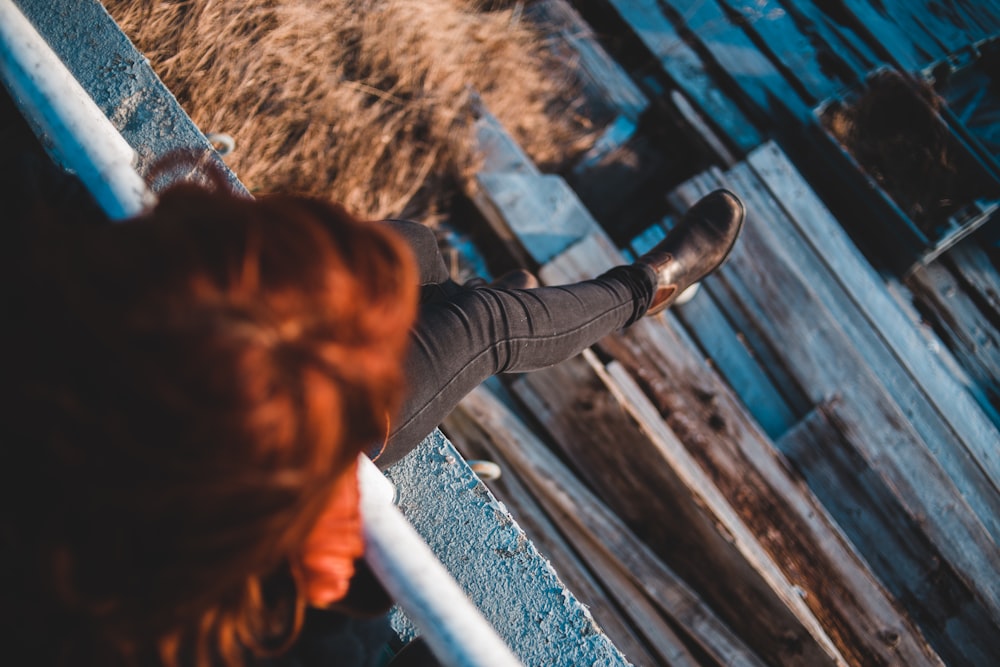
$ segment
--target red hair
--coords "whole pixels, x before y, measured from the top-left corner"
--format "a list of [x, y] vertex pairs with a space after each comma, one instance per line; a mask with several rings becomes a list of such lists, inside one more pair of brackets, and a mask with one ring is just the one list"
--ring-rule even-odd
[[5, 612], [23, 642], [53, 646], [50, 663], [105, 664], [240, 664], [246, 651], [261, 653], [283, 645], [297, 633], [305, 598], [301, 552], [320, 516], [342, 516], [344, 553], [356, 553], [359, 539], [353, 469], [358, 453], [385, 438], [386, 420], [402, 399], [401, 365], [416, 306], [416, 267], [405, 244], [380, 225], [358, 221], [336, 205], [299, 197], [277, 196], [254, 200], [184, 184], [164, 194], [152, 213], [123, 224], [47, 231], [23, 254], [18, 284], [6, 286], [9, 313], [5, 333], [6, 414], [2, 417], [4, 506]]

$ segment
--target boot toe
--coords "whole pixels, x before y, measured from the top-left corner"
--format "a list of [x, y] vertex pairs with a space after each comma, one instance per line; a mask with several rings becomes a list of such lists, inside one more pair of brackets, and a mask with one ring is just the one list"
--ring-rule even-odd
[[673, 303], [679, 294], [718, 268], [730, 254], [742, 229], [746, 209], [739, 197], [726, 189], [720, 189], [707, 194], [690, 208], [662, 242], [638, 261], [653, 268], [657, 276], [657, 289], [647, 313], [658, 313]]

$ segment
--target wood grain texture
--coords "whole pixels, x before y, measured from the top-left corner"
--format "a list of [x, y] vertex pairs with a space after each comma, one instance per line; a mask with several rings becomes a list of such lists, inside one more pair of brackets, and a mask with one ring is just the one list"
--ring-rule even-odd
[[777, 443], [861, 553], [884, 584], [902, 604], [908, 614], [923, 632], [946, 664], [989, 664], [991, 655], [1000, 655], [1000, 635], [975, 595], [957, 575], [935, 545], [923, 533], [916, 519], [909, 515], [858, 452], [857, 439], [867, 437], [852, 425], [848, 416], [840, 414], [840, 400], [835, 398], [820, 405]]
[[734, 101], [718, 88], [704, 59], [685, 42], [674, 25], [662, 12], [657, 0], [607, 0], [609, 4], [630, 27], [641, 42], [658, 60], [663, 69], [679, 87], [708, 121], [715, 126], [743, 153], [760, 144], [761, 135]]
[[[892, 297], [884, 283], [784, 154], [771, 143], [753, 152], [747, 159], [753, 176], [744, 168], [733, 171], [746, 183], [757, 178], [765, 184], [773, 206], [767, 226], [776, 236], [772, 244], [780, 244], [793, 259], [820, 299], [842, 325], [869, 366], [882, 379], [917, 430], [958, 480], [966, 465], [961, 459], [971, 457], [982, 472], [969, 471], [970, 480], [989, 480], [981, 492], [986, 498], [977, 513], [996, 540], [1000, 540], [997, 524], [993, 520], [998, 511], [995, 495], [1000, 486], [1000, 454], [995, 445], [1000, 443], [1000, 430], [953, 374], [939, 347], [933, 347]], [[963, 484], [962, 491], [976, 498]]]
[[[750, 209], [742, 239], [718, 277], [760, 316], [756, 320], [757, 329], [771, 339], [773, 346], [783, 345], [786, 368], [795, 373], [815, 404], [833, 395], [841, 395], [843, 410], [865, 435], [863, 456], [884, 478], [929, 536], [942, 550], [966, 582], [981, 598], [995, 623], [1000, 617], [1000, 562], [997, 547], [970, 503], [978, 500], [986, 506], [995, 500], [983, 479], [971, 479], [961, 490], [978, 494], [968, 499], [956, 487], [956, 480], [946, 472], [926, 441], [916, 432], [910, 421], [915, 416], [903, 412], [858, 350], [863, 341], [845, 332], [852, 322], [833, 316], [816, 294], [817, 285], [803, 278], [799, 269], [769, 236], [767, 219]], [[698, 185], [692, 182], [686, 199], [693, 200], [702, 192], [718, 186], [714, 177]], [[951, 461], [964, 464], [969, 476], [977, 471], [955, 456]]]
[[[630, 662], [639, 665], [662, 664], [662, 655], [656, 658], [638, 635], [631, 616], [627, 616], [615, 600], [637, 594], [621, 585], [611, 589], [599, 570], [589, 565], [591, 558], [587, 552], [580, 554], [580, 545], [564, 527], [554, 522], [535, 498], [537, 491], [529, 491], [526, 484], [531, 483], [508, 460], [506, 452], [523, 446], [524, 439], [516, 436], [524, 426], [484, 388], [479, 388], [442, 423], [442, 429], [466, 459], [487, 459], [499, 465], [503, 473], [499, 479], [488, 482], [489, 488], [506, 507], [544, 557], [548, 558], [566, 587], [585, 605], [595, 621]], [[482, 402], [490, 406], [488, 415], [482, 416], [474, 408]], [[477, 403], [476, 396], [487, 394]]]
[[764, 664], [731, 631], [690, 587], [625, 526], [623, 522], [578, 479], [576, 474], [519, 421], [511, 418], [509, 411], [481, 387], [469, 395], [458, 409], [480, 424], [516, 476], [523, 480], [561, 529], [569, 528], [582, 538], [587, 554], [600, 553], [600, 558], [615, 561], [628, 576], [632, 586], [644, 592], [650, 601], [716, 664], [751, 667]]
[[[689, 476], [681, 477], [584, 359], [577, 357], [554, 367], [522, 376], [514, 384], [514, 390], [551, 434], [563, 454], [606, 503], [648, 546], [710, 603], [720, 616], [766, 661], [784, 665], [847, 664], [780, 573], [780, 569], [758, 545], [725, 502], [705, 496], [712, 493], [712, 484], [696, 485]], [[748, 608], [756, 609], [754, 614], [745, 614]]]

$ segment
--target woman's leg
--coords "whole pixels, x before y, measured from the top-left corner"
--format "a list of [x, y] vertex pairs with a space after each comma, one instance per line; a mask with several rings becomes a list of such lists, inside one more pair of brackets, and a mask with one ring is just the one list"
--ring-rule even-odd
[[431, 286], [435, 298], [422, 300], [405, 368], [410, 390], [395, 424], [391, 425], [385, 449], [375, 460], [383, 468], [401, 458], [433, 430], [467, 393], [492, 374], [527, 371], [549, 366], [569, 358], [611, 332], [624, 327], [646, 314], [669, 308], [679, 294], [722, 264], [736, 243], [746, 213], [740, 199], [724, 189], [710, 193], [690, 208], [664, 240], [632, 265], [616, 267], [596, 279], [564, 286], [521, 290], [460, 287], [447, 278], [447, 271], [434, 244], [444, 281]]
[[404, 220], [386, 220], [379, 223], [389, 227], [409, 245], [417, 261], [418, 266], [421, 304], [432, 300], [447, 298], [459, 291], [460, 286], [452, 281], [448, 269], [440, 252], [434, 232], [426, 226], [416, 222]]
[[493, 374], [536, 370], [568, 359], [606, 335], [633, 322], [645, 313], [656, 289], [656, 273], [645, 264], [618, 267], [593, 280], [564, 286], [521, 290], [458, 287], [451, 296], [422, 303], [412, 337], [405, 370], [410, 392], [391, 431], [386, 449], [375, 460], [383, 468], [397, 461], [431, 432], [467, 393]]

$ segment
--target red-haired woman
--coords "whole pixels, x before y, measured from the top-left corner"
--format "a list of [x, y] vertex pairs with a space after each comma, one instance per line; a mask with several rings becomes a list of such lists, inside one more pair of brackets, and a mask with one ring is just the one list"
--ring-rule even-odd
[[680, 291], [719, 265], [734, 243], [744, 217], [741, 203], [728, 192], [712, 193], [693, 208], [662, 245], [632, 265], [618, 267], [589, 282], [525, 290], [463, 287], [450, 281], [431, 232], [413, 223], [365, 223], [330, 204], [286, 195], [252, 200], [184, 184], [165, 193], [151, 213], [123, 224], [91, 226], [39, 223], [21, 233], [4, 282], [2, 459], [2, 573], [5, 650], [31, 649], [30, 665], [236, 665], [285, 650], [299, 633], [306, 607], [351, 610], [361, 588], [355, 566], [363, 553], [355, 471], [357, 453], [367, 450], [382, 467], [396, 461], [428, 434], [466, 392], [491, 374], [536, 369], [562, 360], [649, 312], [667, 307]]

